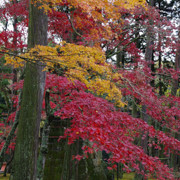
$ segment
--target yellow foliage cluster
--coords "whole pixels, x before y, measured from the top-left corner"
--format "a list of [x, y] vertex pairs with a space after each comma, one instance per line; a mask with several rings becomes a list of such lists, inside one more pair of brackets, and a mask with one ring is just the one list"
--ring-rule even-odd
[[23, 67], [24, 65], [24, 60], [20, 57], [13, 57], [9, 55], [5, 55], [6, 65], [9, 64], [13, 65], [14, 69], [15, 68]]
[[70, 79], [77, 79], [86, 84], [89, 90], [90, 91], [100, 96], [104, 96], [108, 100], [115, 101], [117, 106], [121, 107], [124, 105], [121, 101], [122, 96], [120, 91], [112, 81], [112, 79], [117, 78], [119, 75], [112, 72], [110, 65], [105, 62], [105, 57], [104, 52], [96, 47], [89, 47], [77, 45], [64, 42], [60, 45], [56, 45], [55, 47], [41, 46], [39, 45], [31, 49], [28, 53], [22, 54], [17, 57], [13, 57], [6, 54], [5, 60], [6, 58], [6, 64], [10, 64], [16, 67], [21, 66], [26, 62], [24, 61], [29, 61], [33, 62], [40, 61], [46, 64], [46, 69], [52, 69], [56, 67], [63, 70]]

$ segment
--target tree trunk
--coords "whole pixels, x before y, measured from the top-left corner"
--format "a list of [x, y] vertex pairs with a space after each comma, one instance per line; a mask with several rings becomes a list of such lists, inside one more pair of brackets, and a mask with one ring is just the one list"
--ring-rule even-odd
[[[150, 19], [149, 26], [147, 29], [147, 38], [145, 54], [145, 58], [146, 62], [150, 63], [149, 64], [149, 67], [151, 67], [151, 70], [155, 68], [153, 66], [152, 68], [153, 54], [153, 35], [151, 27], [152, 28], [153, 28], [151, 24], [152, 24], [151, 20]], [[146, 112], [146, 107], [144, 104], [142, 107], [142, 113], [143, 111], [142, 118], [146, 123], [148, 123], [148, 116]], [[148, 141], [147, 137], [143, 140], [142, 141], [142, 146], [145, 152], [146, 154], [147, 152], [147, 139]], [[149, 3], [150, 6], [154, 6], [155, 4], [154, 5], [154, 0], [150, 0]]]
[[[175, 68], [178, 72], [178, 69], [180, 72], [180, 47], [177, 48], [177, 49], [175, 61]], [[177, 91], [179, 87], [179, 77], [178, 79], [174, 79], [173, 81], [172, 94], [172, 95], [176, 96]], [[179, 34], [178, 32], [179, 41], [176, 43], [180, 43], [180, 27], [179, 30]], [[178, 96], [180, 96], [180, 91], [179, 94]]]
[[[152, 63], [153, 59], [153, 39], [152, 26], [151, 20], [150, 19], [149, 26], [148, 28], [147, 26], [147, 30], [146, 34], [147, 38], [146, 45], [145, 55], [145, 59], [148, 64], [149, 68], [150, 66], [152, 71], [154, 68]], [[145, 153], [147, 154], [149, 152], [147, 151], [148, 145], [148, 136], [146, 133], [143, 138], [142, 140], [141, 138], [141, 145], [143, 148]], [[148, 122], [148, 116], [146, 112], [147, 107], [145, 106], [147, 105], [143, 105], [142, 108], [142, 118], [147, 124]], [[139, 174], [135, 174], [134, 180], [143, 180], [146, 178], [143, 175]], [[154, 6], [155, 4], [154, 5], [154, 0], [150, 0], [149, 3], [150, 6]], [[144, 168], [142, 164], [141, 163], [140, 161], [140, 169], [144, 170]], [[154, 82], [150, 83], [153, 85], [154, 85]]]
[[62, 120], [58, 119], [60, 120], [53, 119], [50, 126], [49, 140], [48, 147], [48, 151], [46, 157], [44, 172], [43, 180], [60, 180], [61, 178], [62, 171], [63, 167], [63, 162], [65, 154], [66, 140], [62, 139], [59, 143], [58, 140], [59, 136], [63, 136], [64, 134], [64, 127], [66, 127], [66, 122]]
[[55, 180], [105, 180], [107, 179], [104, 171], [102, 163], [95, 165], [93, 160], [94, 160], [91, 156], [87, 159], [83, 159], [80, 161], [73, 160], [72, 157], [73, 155], [82, 154], [82, 150], [81, 148], [83, 144], [83, 140], [78, 140], [72, 144], [70, 145], [68, 144], [67, 139], [63, 139], [59, 142], [57, 141], [59, 136], [65, 135], [64, 134], [64, 129], [68, 127], [69, 127], [70, 121], [68, 120], [63, 121], [63, 120], [54, 119], [51, 123], [50, 130], [49, 138], [48, 151], [46, 158], [44, 173], [43, 180], [50, 180], [48, 179]]
[[50, 118], [50, 95], [48, 91], [46, 91], [45, 98], [45, 104], [46, 118], [44, 122], [44, 124], [42, 132], [41, 145], [39, 154], [37, 162], [37, 180], [41, 180], [43, 179], [45, 163], [46, 157], [48, 150], [48, 143], [50, 127], [50, 121], [51, 123]]
[[[124, 57], [124, 51], [123, 50], [121, 50], [121, 48], [119, 48], [118, 46], [117, 51], [120, 51], [119, 53], [117, 53], [117, 56], [116, 56], [117, 58], [116, 59], [117, 61], [116, 61], [116, 65], [118, 68], [124, 68], [124, 65], [125, 65], [125, 57]], [[120, 50], [121, 50], [121, 51]]]
[[[13, 168], [13, 180], [36, 180], [36, 169], [38, 146], [38, 138], [41, 115], [42, 104], [45, 82], [45, 72], [42, 71], [43, 67], [39, 62], [35, 64], [28, 62], [26, 66], [25, 73], [24, 85], [23, 90], [22, 101], [19, 118], [19, 124], [18, 128], [14, 159]], [[28, 47], [32, 48], [36, 45], [47, 45], [47, 27], [48, 23], [47, 16], [44, 12], [33, 5], [31, 0], [30, 1], [29, 18], [28, 41]]]

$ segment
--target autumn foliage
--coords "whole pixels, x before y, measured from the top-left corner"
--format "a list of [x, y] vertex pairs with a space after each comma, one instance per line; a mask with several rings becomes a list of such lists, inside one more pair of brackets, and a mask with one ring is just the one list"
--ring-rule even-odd
[[[111, 157], [107, 160], [109, 170], [116, 169], [117, 162], [123, 164], [124, 170], [129, 172], [133, 170], [147, 178], [151, 175], [161, 180], [170, 179], [176, 179], [173, 175], [173, 169], [164, 164], [160, 159], [145, 151], [141, 145], [136, 143], [138, 138], [141, 141], [147, 140], [148, 149], [158, 150], [162, 152], [163, 156], [168, 157], [172, 154], [179, 155], [180, 151], [180, 142], [176, 135], [179, 134], [180, 126], [180, 97], [172, 95], [167, 89], [160, 95], [160, 87], [153, 84], [158, 79], [163, 80], [159, 77], [168, 77], [167, 84], [170, 86], [173, 80], [178, 80], [180, 73], [179, 69], [167, 68], [160, 65], [152, 73], [151, 62], [144, 61], [143, 50], [138, 45], [137, 39], [140, 35], [136, 36], [137, 32], [144, 28], [151, 26], [150, 19], [153, 24], [152, 32], [161, 34], [159, 39], [154, 41], [153, 50], [159, 53], [166, 54], [162, 47], [167, 48], [174, 56], [179, 46], [175, 36], [169, 36], [175, 27], [168, 21], [160, 16], [158, 11], [154, 8], [148, 7], [144, 1], [116, 1], [69, 0], [65, 1], [57, 0], [39, 0], [34, 3], [42, 3], [41, 7], [48, 13], [49, 19], [49, 46], [37, 46], [28, 50], [24, 39], [26, 39], [26, 28], [28, 24], [28, 19], [27, 2], [24, 0], [17, 3], [8, 2], [5, 7], [0, 10], [2, 14], [2, 19], [6, 20], [10, 17], [21, 18], [16, 25], [16, 31], [2, 31], [0, 34], [0, 53], [1, 57], [5, 58], [6, 65], [22, 71], [27, 62], [35, 63], [41, 61], [44, 65], [44, 70], [47, 74], [45, 91], [50, 92], [50, 104], [53, 117], [62, 120], [70, 120], [71, 124], [67, 127], [63, 136], [59, 137], [59, 144], [63, 138], [68, 138], [68, 144], [73, 144], [76, 140], [80, 139], [86, 142], [91, 142], [82, 146], [83, 153], [72, 157], [79, 160], [86, 158], [91, 154], [101, 151], [108, 153]], [[6, 138], [16, 115], [19, 98], [18, 92], [23, 88], [23, 80], [20, 80], [11, 84], [10, 88], [18, 93], [12, 94], [11, 100], [13, 107], [6, 120], [0, 124], [1, 135]], [[119, 52], [126, 52], [131, 58], [132, 61], [125, 63], [127, 67], [115, 64], [113, 59]], [[133, 102], [136, 106], [138, 114], [137, 117], [133, 117], [131, 111]], [[15, 144], [15, 136], [8, 149], [14, 150]], [[42, 117], [46, 119], [45, 105], [45, 101], [43, 105]], [[141, 113], [147, 115], [150, 120], [148, 122], [143, 119]], [[5, 139], [1, 139], [0, 145], [0, 149], [4, 146]], [[146, 112], [141, 112], [144, 107]], [[17, 30], [17, 26], [22, 30]], [[169, 27], [166, 31], [164, 27]], [[157, 40], [162, 39], [161, 43]], [[5, 75], [4, 79], [8, 79]]]

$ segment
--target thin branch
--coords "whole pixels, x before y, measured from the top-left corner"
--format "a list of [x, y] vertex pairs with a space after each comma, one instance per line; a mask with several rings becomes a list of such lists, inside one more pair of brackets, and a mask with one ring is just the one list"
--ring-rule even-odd
[[[68, 16], [67, 12], [66, 15], [75, 33], [79, 36], [83, 38], [84, 41], [86, 39], [79, 33], [77, 31], [73, 24], [73, 15], [72, 13], [72, 17], [68, 17], [71, 15]], [[72, 19], [72, 20], [71, 21], [71, 19]]]
[[[138, 36], [132, 40], [124, 46], [122, 47], [120, 51], [116, 51], [115, 53], [115, 51], [111, 54], [107, 55], [107, 58], [109, 58], [123, 51], [124, 50], [132, 43], [136, 40], [140, 38], [140, 36]], [[117, 45], [119, 45], [126, 40], [128, 39], [126, 39], [124, 40]], [[117, 47], [117, 46], [116, 45], [116, 47]]]

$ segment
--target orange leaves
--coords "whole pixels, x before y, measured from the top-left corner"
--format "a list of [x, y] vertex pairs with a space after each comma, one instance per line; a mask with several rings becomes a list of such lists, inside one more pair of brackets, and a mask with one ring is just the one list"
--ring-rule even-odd
[[[71, 16], [75, 10], [79, 10], [78, 11], [86, 14], [87, 18], [85, 19], [92, 18], [95, 24], [96, 24], [94, 27], [101, 25], [101, 29], [103, 26], [103, 31], [101, 32], [96, 33], [95, 27], [91, 34], [92, 36], [96, 34], [102, 34], [103, 38], [107, 39], [109, 38], [107, 37], [112, 35], [112, 31], [110, 27], [109, 22], [111, 22], [116, 23], [121, 17], [120, 13], [120, 9], [124, 8], [127, 9], [132, 9], [136, 6], [145, 6], [146, 2], [145, 0], [65, 0], [67, 1], [59, 0], [36, 0], [35, 3], [41, 2], [41, 8], [44, 8], [45, 11], [57, 10], [59, 11], [56, 6], [66, 7], [68, 16]], [[81, 29], [83, 27], [84, 19], [79, 16], [78, 18], [76, 15], [76, 27]], [[93, 40], [97, 39], [94, 36]]]

